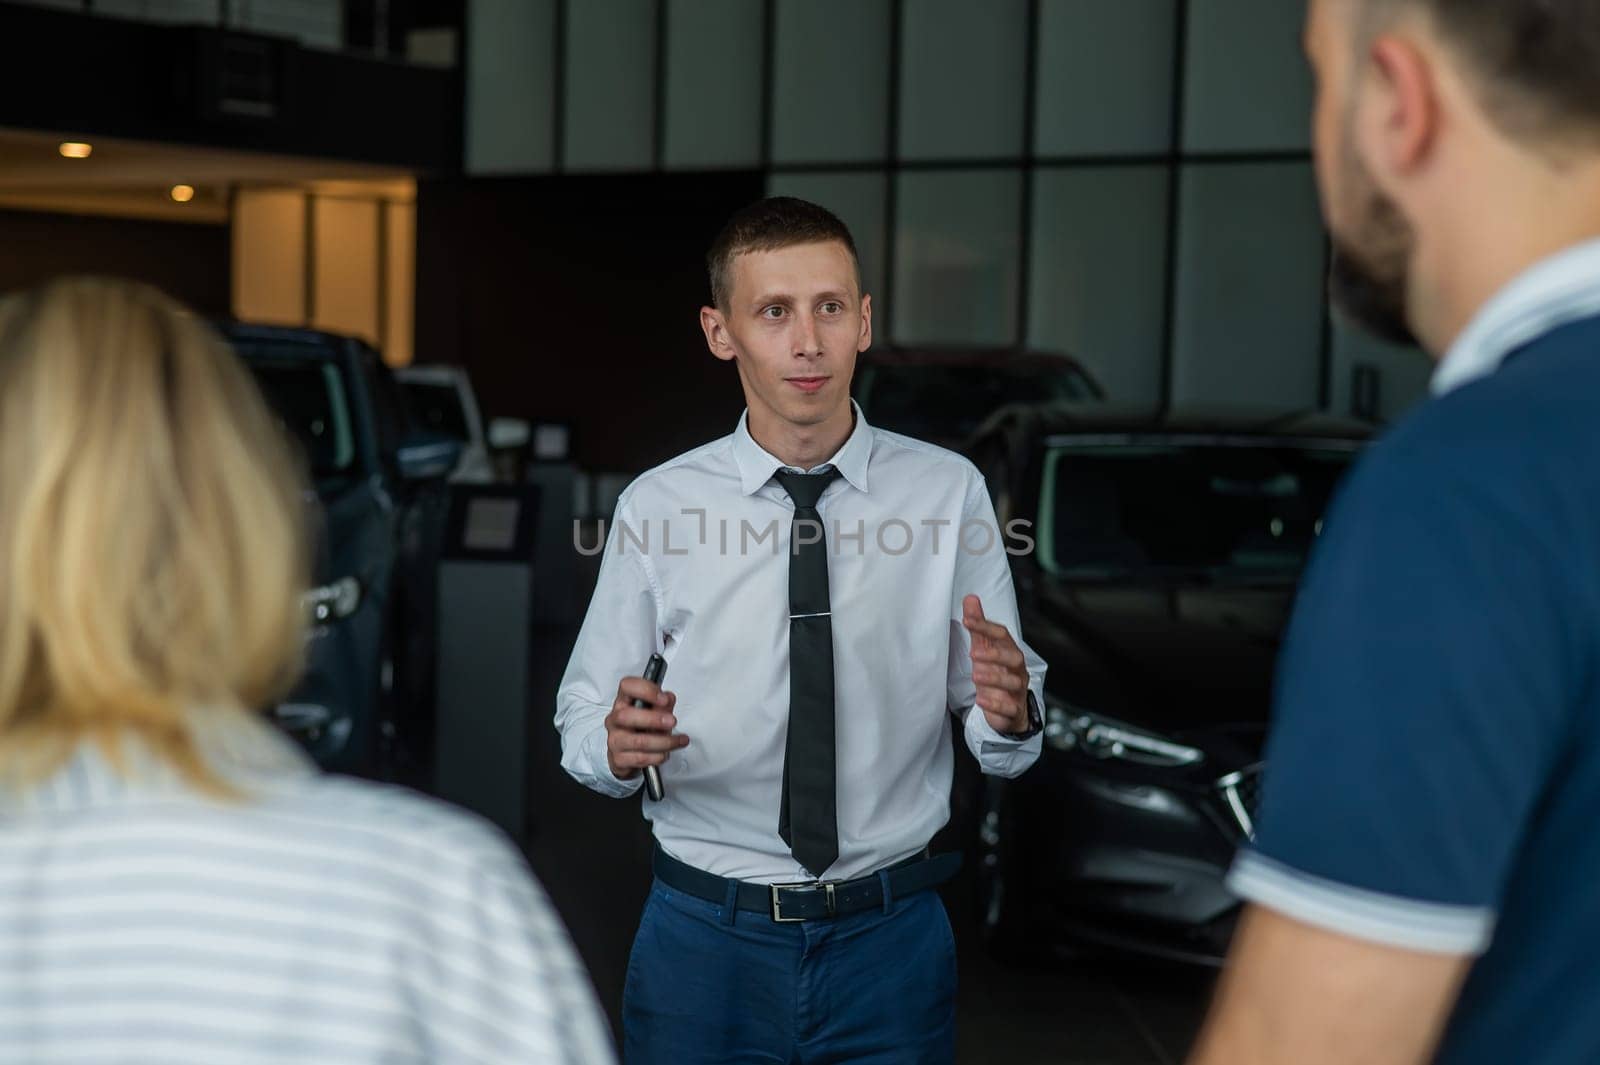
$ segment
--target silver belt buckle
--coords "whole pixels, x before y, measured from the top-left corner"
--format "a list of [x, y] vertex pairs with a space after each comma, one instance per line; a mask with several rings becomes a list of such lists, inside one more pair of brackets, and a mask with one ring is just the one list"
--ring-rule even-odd
[[786, 916], [782, 915], [780, 890], [795, 888], [820, 888], [824, 890], [826, 903], [826, 917], [836, 916], [835, 887], [836, 881], [809, 881], [769, 884], [770, 910], [771, 919], [778, 923], [800, 923], [808, 918]]

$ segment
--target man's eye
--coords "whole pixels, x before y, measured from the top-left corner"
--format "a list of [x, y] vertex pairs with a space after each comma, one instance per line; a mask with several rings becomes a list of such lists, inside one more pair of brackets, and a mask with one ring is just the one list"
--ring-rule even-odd
[[774, 305], [766, 308], [762, 311], [762, 316], [770, 320], [776, 320], [780, 318], [784, 315], [785, 311], [783, 307]]
[[836, 301], [829, 301], [822, 305], [821, 310], [826, 314], [836, 314], [841, 313], [843, 309], [842, 304]]

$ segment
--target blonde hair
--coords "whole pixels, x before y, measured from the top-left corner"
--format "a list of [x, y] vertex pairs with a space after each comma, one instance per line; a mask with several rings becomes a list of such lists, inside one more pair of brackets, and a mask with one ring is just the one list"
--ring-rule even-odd
[[153, 288], [128, 282], [80, 278], [0, 299], [0, 754], [6, 771], [29, 777], [45, 774], [83, 740], [94, 740], [116, 761], [122, 739], [134, 734], [194, 785], [212, 793], [229, 790], [201, 759], [190, 722], [195, 711], [259, 710], [289, 688], [301, 668], [309, 568], [304, 526], [304, 479], [282, 430], [239, 360], [208, 325]]

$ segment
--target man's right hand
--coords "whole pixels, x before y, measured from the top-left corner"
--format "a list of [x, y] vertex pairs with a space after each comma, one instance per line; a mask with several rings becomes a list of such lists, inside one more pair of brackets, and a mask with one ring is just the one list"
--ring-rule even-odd
[[[623, 678], [612, 707], [604, 722], [607, 734], [607, 753], [610, 772], [620, 780], [632, 779], [644, 766], [660, 766], [668, 759], [670, 752], [689, 745], [689, 737], [670, 733], [677, 723], [673, 711], [676, 701], [675, 693], [663, 691], [655, 684], [637, 676]], [[632, 705], [636, 698], [650, 704], [641, 708]]]

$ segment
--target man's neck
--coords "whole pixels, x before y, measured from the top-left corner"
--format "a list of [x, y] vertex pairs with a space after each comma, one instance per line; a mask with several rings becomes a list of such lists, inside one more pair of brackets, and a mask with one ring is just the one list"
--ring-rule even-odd
[[839, 451], [854, 430], [855, 418], [853, 404], [847, 404], [841, 412], [816, 425], [800, 426], [785, 422], [769, 412], [759, 412], [752, 406], [748, 411], [747, 428], [756, 443], [787, 466], [803, 470], [809, 470], [829, 460]]
[[1419, 269], [1415, 270], [1412, 312], [1420, 340], [1437, 359], [1443, 356], [1491, 298], [1534, 265], [1566, 249], [1600, 237], [1600, 164], [1589, 164], [1586, 178], [1571, 177], [1485, 199], [1466, 225], [1455, 227], [1429, 249], [1419, 248]]

